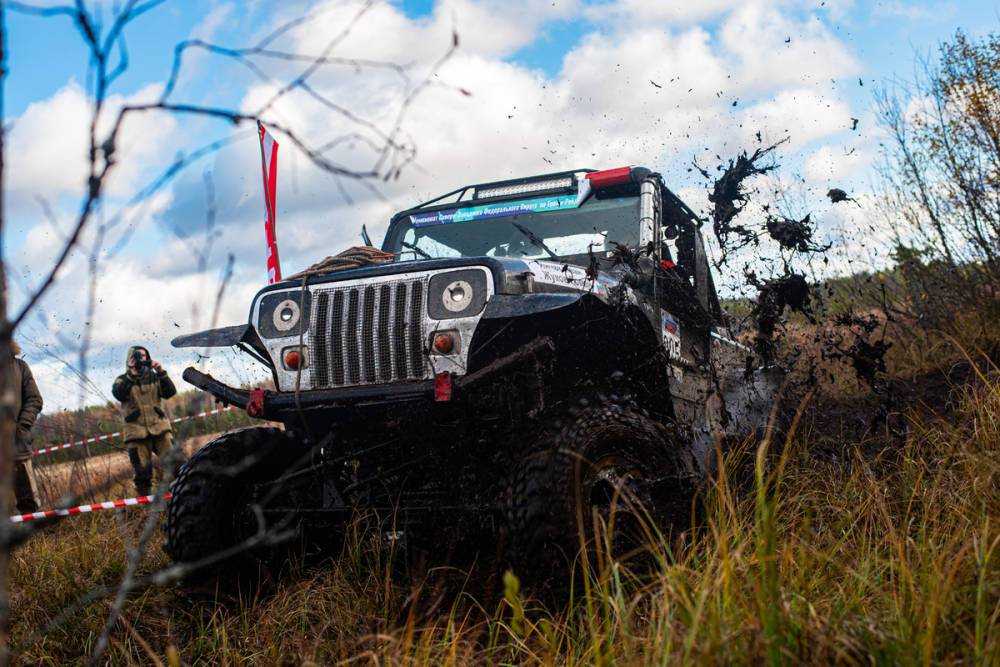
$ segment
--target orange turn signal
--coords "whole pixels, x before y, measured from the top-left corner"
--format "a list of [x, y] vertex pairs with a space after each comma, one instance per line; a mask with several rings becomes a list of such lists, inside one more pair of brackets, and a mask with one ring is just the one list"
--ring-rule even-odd
[[433, 349], [440, 354], [450, 354], [454, 348], [454, 339], [451, 333], [437, 333], [433, 339]]
[[301, 353], [297, 349], [287, 350], [284, 356], [284, 364], [290, 369], [295, 370], [299, 369], [302, 359]]

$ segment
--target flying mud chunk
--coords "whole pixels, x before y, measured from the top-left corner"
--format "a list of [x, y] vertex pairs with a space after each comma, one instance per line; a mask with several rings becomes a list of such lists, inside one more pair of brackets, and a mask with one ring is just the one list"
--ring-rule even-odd
[[765, 364], [771, 362], [774, 358], [775, 334], [786, 308], [804, 314], [812, 321], [813, 317], [811, 309], [811, 290], [804, 275], [792, 273], [777, 278], [761, 281], [751, 272], [747, 277], [747, 281], [758, 289], [758, 295], [752, 311], [751, 316], [756, 327], [756, 336], [755, 341], [758, 355], [763, 359]]
[[812, 239], [814, 230], [810, 218], [810, 214], [806, 214], [800, 221], [778, 216], [769, 216], [766, 223], [767, 234], [784, 249], [802, 252], [824, 252], [830, 249], [831, 245], [820, 246], [814, 243]]
[[857, 201], [848, 195], [848, 193], [841, 189], [837, 188], [832, 188], [827, 191], [827, 196], [833, 204], [845, 202], [852, 202], [860, 206]]
[[[715, 181], [708, 199], [712, 206], [713, 231], [724, 253], [728, 250], [736, 249], [758, 241], [758, 234], [747, 226], [733, 223], [736, 218], [750, 201], [750, 194], [746, 188], [745, 181], [753, 176], [765, 174], [778, 167], [775, 163], [762, 165], [761, 161], [775, 150], [779, 143], [765, 148], [758, 148], [749, 156], [745, 151], [734, 160], [730, 160], [722, 175]], [[705, 178], [709, 177], [708, 172], [696, 166]], [[731, 246], [730, 238], [733, 234], [738, 238]]]

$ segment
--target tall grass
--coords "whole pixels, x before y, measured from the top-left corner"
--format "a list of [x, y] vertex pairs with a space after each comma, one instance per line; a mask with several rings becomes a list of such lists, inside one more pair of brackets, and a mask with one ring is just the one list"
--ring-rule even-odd
[[[409, 590], [387, 554], [359, 535], [331, 567], [292, 574], [272, 593], [225, 605], [193, 605], [173, 589], [153, 588], [131, 598], [108, 655], [116, 662], [175, 664], [179, 661], [224, 664], [357, 661], [413, 664], [524, 663], [532, 664], [801, 663], [831, 662], [899, 664], [1000, 663], [1000, 384], [984, 373], [985, 384], [965, 395], [953, 420], [911, 417], [909, 434], [899, 447], [866, 459], [859, 445], [845, 445], [844, 460], [819, 459], [812, 451], [810, 424], [800, 424], [786, 442], [769, 438], [723, 456], [714, 483], [706, 490], [701, 522], [680, 540], [651, 533], [654, 568], [633, 572], [599, 553], [578, 563], [587, 570], [573, 582], [569, 605], [552, 610], [526, 596], [515, 573], [504, 576], [500, 594], [468, 588], [435, 607], [420, 603], [432, 595]], [[106, 597], [81, 606], [56, 627], [45, 626], [97, 585], [113, 586], [123, 571], [125, 547], [134, 537], [138, 515], [123, 521], [106, 514], [75, 518], [33, 540], [15, 553], [12, 579], [15, 646], [23, 662], [54, 664], [77, 659], [93, 647], [109, 604]], [[149, 572], [165, 563], [157, 550], [143, 566]]]

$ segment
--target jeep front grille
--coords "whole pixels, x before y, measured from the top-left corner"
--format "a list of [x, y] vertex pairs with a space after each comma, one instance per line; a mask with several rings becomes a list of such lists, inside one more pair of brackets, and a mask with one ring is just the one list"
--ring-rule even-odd
[[313, 293], [313, 320], [310, 327], [311, 375], [313, 388], [361, 385], [426, 378], [424, 315], [426, 308], [426, 282], [425, 278], [319, 290]]

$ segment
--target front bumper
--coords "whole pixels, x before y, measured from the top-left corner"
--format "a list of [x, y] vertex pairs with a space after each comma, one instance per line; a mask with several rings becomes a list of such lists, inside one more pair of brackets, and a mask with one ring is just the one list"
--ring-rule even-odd
[[[356, 386], [333, 389], [307, 390], [296, 392], [276, 392], [268, 390], [251, 390], [234, 388], [192, 367], [187, 367], [182, 378], [190, 384], [211, 394], [224, 404], [239, 406], [255, 417], [280, 421], [285, 415], [315, 410], [382, 405], [424, 400], [433, 401], [435, 394], [434, 380], [391, 384]], [[452, 386], [456, 396], [464, 390], [487, 381], [530, 359], [539, 359], [550, 354], [555, 347], [551, 338], [541, 336], [515, 352], [500, 358], [473, 372], [453, 379]]]

